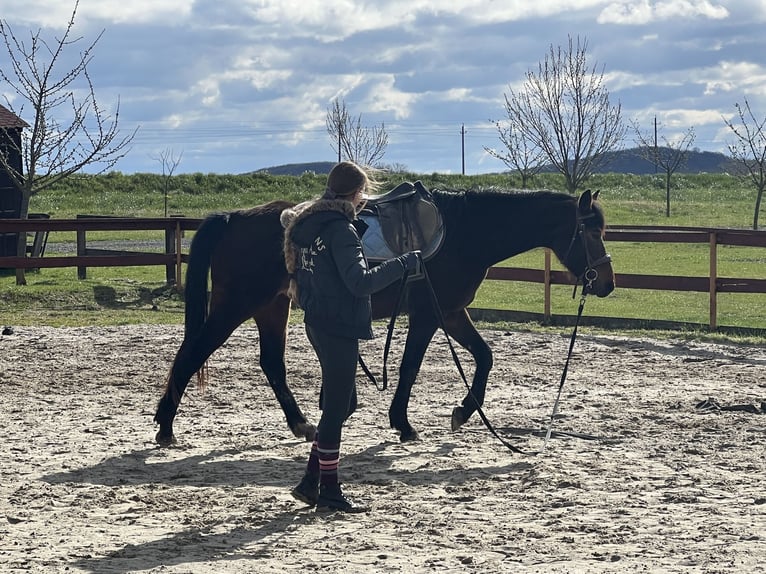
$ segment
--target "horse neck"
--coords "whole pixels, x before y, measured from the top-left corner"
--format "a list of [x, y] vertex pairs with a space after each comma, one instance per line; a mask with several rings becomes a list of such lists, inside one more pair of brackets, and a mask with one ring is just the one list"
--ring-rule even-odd
[[566, 248], [576, 223], [576, 200], [572, 197], [563, 194], [544, 192], [531, 192], [527, 193], [506, 194], [498, 201], [476, 195], [476, 213], [479, 219], [484, 219], [486, 232], [492, 236], [484, 240], [477, 250], [488, 267], [514, 256], [536, 248], [546, 247], [558, 252]]

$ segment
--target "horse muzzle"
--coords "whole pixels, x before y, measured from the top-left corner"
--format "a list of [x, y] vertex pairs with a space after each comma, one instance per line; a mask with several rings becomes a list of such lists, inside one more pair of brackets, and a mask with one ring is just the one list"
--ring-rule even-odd
[[611, 265], [611, 258], [608, 254], [594, 262], [588, 267], [582, 277], [583, 291], [584, 294], [594, 294], [600, 298], [606, 297], [613, 292], [615, 287], [614, 274]]

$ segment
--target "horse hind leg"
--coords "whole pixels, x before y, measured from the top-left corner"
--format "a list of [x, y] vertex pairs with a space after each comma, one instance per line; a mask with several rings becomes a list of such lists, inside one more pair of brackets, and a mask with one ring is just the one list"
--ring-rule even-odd
[[198, 335], [191, 337], [185, 337], [176, 355], [167, 380], [165, 392], [159, 401], [154, 420], [160, 427], [155, 437], [155, 441], [162, 446], [169, 446], [176, 443], [176, 439], [173, 429], [173, 425], [177, 410], [190, 379], [197, 373], [202, 374], [206, 361], [228, 338], [231, 334], [245, 319], [219, 308], [212, 311]]
[[271, 304], [257, 312], [254, 317], [259, 330], [260, 350], [260, 365], [275, 396], [285, 416], [289, 427], [295, 436], [311, 442], [315, 437], [316, 428], [313, 424], [309, 423], [299, 407], [292, 392], [287, 383], [285, 360], [287, 325], [290, 309], [290, 298], [280, 294]]

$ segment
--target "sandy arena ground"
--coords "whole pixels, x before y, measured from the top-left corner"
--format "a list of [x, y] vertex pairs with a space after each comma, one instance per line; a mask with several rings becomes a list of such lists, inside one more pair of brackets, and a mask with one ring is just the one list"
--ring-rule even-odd
[[[0, 432], [0, 572], [188, 573], [371, 573], [758, 572], [766, 562], [766, 415], [759, 414], [766, 395], [766, 349], [583, 334], [577, 343], [554, 429], [591, 435], [597, 439], [554, 436], [542, 455], [524, 456], [510, 452], [474, 417], [459, 433], [449, 431], [449, 414], [465, 393], [442, 334], [438, 334], [429, 350], [410, 405], [410, 420], [421, 433], [421, 441], [402, 445], [386, 421], [392, 390], [379, 392], [361, 376], [358, 380], [361, 407], [345, 428], [341, 476], [348, 494], [372, 505], [369, 515], [318, 514], [294, 501], [288, 491], [301, 476], [309, 446], [292, 436], [258, 366], [256, 328], [242, 326], [211, 359], [211, 385], [204, 394], [190, 386], [176, 421], [177, 446], [166, 450], [154, 445], [153, 413], [163, 380], [181, 340], [181, 326], [130, 326], [108, 328], [15, 328], [15, 334], [0, 337]], [[531, 452], [543, 447], [538, 430], [547, 426], [568, 344], [568, 331], [556, 336], [523, 332], [485, 331], [495, 355], [485, 412], [503, 436], [519, 436], [512, 443]], [[288, 375], [303, 410], [316, 423], [318, 370], [301, 326], [289, 333]], [[380, 370], [384, 332], [363, 348], [367, 363]], [[749, 405], [752, 411], [697, 408], [706, 398], [723, 407]], [[391, 362], [397, 363], [405, 330], [398, 331]]]

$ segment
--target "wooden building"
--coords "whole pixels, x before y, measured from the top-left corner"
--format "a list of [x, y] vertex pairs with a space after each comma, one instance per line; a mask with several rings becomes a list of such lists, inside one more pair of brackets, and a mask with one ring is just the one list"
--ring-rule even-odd
[[[8, 158], [8, 164], [19, 174], [23, 173], [23, 164], [21, 150], [22, 131], [29, 127], [27, 123], [5, 107], [0, 104], [0, 153]], [[19, 218], [22, 193], [14, 184], [10, 174], [4, 166], [0, 163], [0, 218]], [[0, 234], [0, 256], [11, 256], [16, 254], [17, 234]]]

